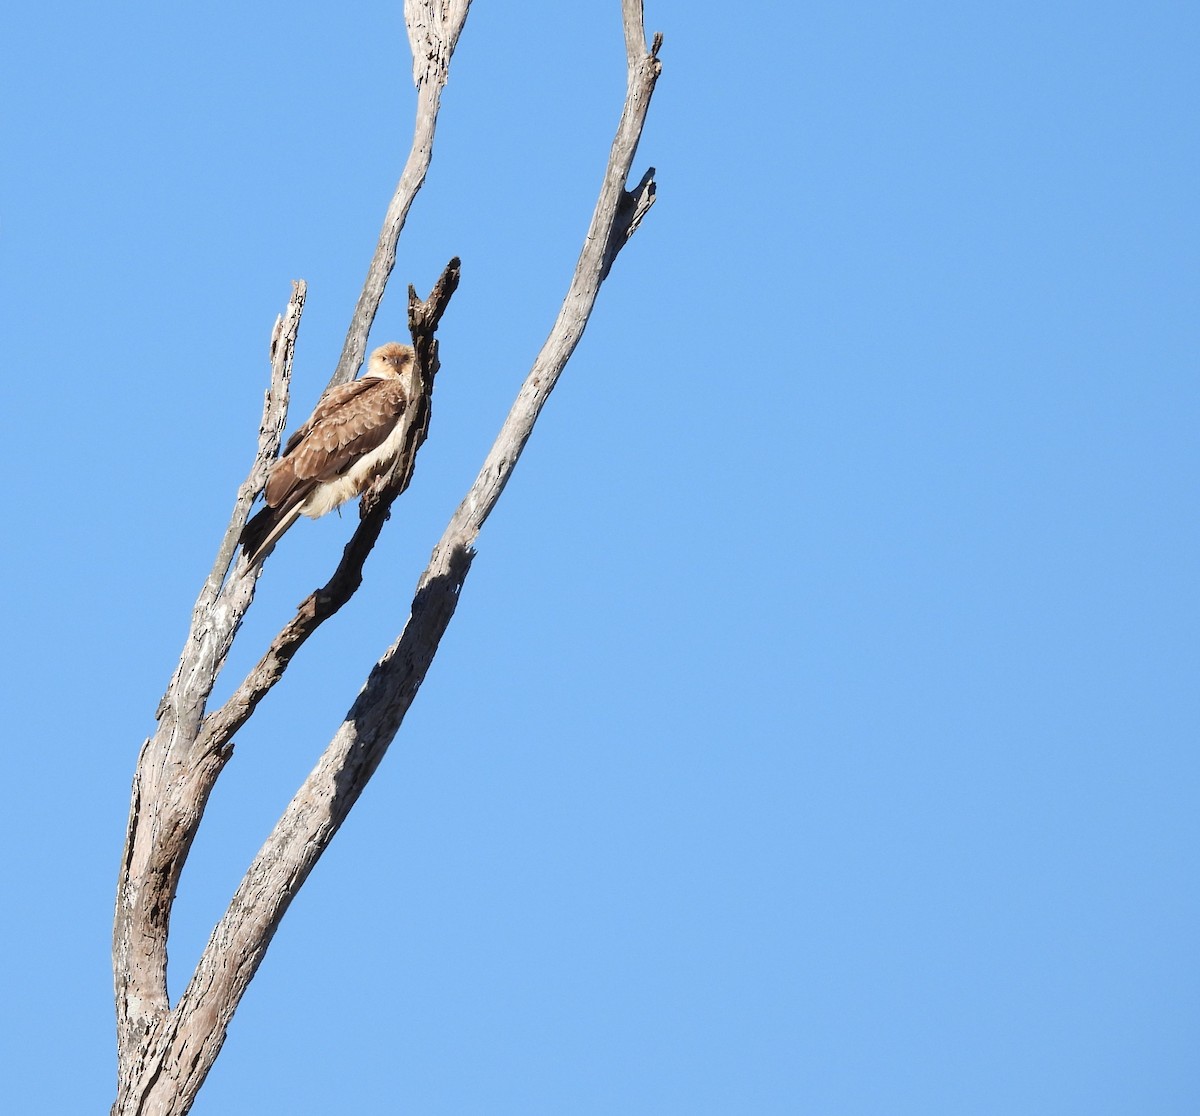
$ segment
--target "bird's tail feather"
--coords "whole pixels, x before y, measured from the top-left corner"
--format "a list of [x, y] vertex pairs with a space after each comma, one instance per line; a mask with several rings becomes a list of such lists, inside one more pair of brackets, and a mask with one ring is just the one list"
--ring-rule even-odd
[[257, 565], [269, 554], [278, 540], [295, 522], [301, 513], [301, 503], [297, 502], [286, 509], [264, 507], [249, 520], [243, 530], [239, 540], [250, 565]]

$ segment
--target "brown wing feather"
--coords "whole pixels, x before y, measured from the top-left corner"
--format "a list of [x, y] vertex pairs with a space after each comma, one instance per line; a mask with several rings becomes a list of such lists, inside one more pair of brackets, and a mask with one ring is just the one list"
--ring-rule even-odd
[[297, 498], [302, 499], [319, 483], [337, 477], [362, 456], [379, 446], [387, 437], [406, 408], [407, 396], [400, 381], [373, 377], [337, 386], [323, 395], [310, 418], [289, 439], [283, 454], [273, 467], [264, 491], [266, 503], [273, 508], [279, 508]]

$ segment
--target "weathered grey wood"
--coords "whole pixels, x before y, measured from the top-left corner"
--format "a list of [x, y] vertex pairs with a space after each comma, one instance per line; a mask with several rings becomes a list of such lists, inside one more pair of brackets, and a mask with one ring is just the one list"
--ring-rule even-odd
[[207, 700], [254, 592], [255, 576], [223, 580], [249, 509], [277, 453], [287, 413], [292, 359], [306, 292], [304, 282], [297, 282], [284, 315], [276, 321], [271, 340], [271, 383], [265, 398], [256, 456], [239, 493], [212, 569], [196, 602], [179, 664], [158, 707], [158, 730], [142, 744], [135, 771], [125, 846], [119, 876], [115, 916], [113, 954], [118, 1050], [118, 1099], [113, 1112], [138, 1110], [121, 1107], [144, 1072], [149, 1037], [160, 1027], [169, 1010], [166, 979], [168, 923], [175, 890], [211, 789], [230, 753], [227, 747], [195, 748], [195, 742]]
[[[409, 481], [373, 490], [371, 504], [328, 586], [312, 595], [272, 645], [259, 676], [242, 686], [220, 712], [206, 717], [206, 705], [253, 594], [260, 570], [240, 562], [226, 579], [247, 514], [277, 453], [287, 409], [287, 384], [305, 286], [299, 283], [272, 343], [273, 381], [255, 465], [241, 490], [215, 562], [193, 610], [192, 622], [179, 664], [159, 706], [157, 732], [143, 744], [136, 768], [114, 920], [114, 980], [118, 1029], [118, 1094], [112, 1113], [160, 1111], [148, 1099], [152, 1088], [156, 1104], [165, 1103], [173, 1047], [165, 1041], [171, 1016], [166, 989], [167, 939], [175, 890], [211, 790], [231, 753], [231, 738], [310, 633], [349, 598], [361, 582], [362, 565], [389, 513], [390, 503]], [[449, 60], [465, 20], [470, 0], [408, 0], [405, 13], [418, 83], [418, 106], [412, 148], [387, 216], [334, 382], [352, 379], [361, 363], [368, 331], [395, 259], [396, 242], [406, 215], [428, 169], [441, 91], [447, 77]], [[185, 1090], [160, 1110], [186, 1112], [195, 1096]]]
[[[185, 767], [180, 796], [184, 815], [163, 848], [166, 856], [189, 844], [217, 776], [231, 754], [231, 738], [264, 694], [276, 682], [303, 640], [355, 592], [362, 579], [362, 566], [389, 513], [391, 503], [409, 484], [415, 452], [427, 435], [433, 383], [438, 364], [434, 332], [458, 281], [457, 259], [446, 270], [427, 303], [419, 303], [412, 324], [421, 389], [409, 415], [407, 437], [413, 448], [390, 474], [380, 478], [364, 498], [360, 524], [330, 582], [302, 603], [295, 619], [277, 636], [266, 656], [219, 711], [207, 717], [191, 751], [195, 770]], [[220, 952], [206, 965], [202, 959], [187, 990], [172, 1010], [167, 1008], [164, 994], [150, 1027], [143, 1032], [132, 1058], [124, 1108], [115, 1106], [113, 1112], [186, 1113], [224, 1041], [227, 1025], [293, 894], [308, 873], [306, 868], [291, 886], [254, 894], [252, 904], [261, 921], [256, 935], [241, 934], [236, 941], [222, 940]], [[258, 570], [241, 559], [227, 586], [253, 583]], [[176, 794], [160, 786], [157, 793], [174, 805]]]
[[584, 330], [605, 271], [655, 197], [649, 172], [631, 193], [624, 189], [660, 67], [657, 57], [659, 37], [652, 48], [630, 52], [628, 92], [596, 208], [569, 290], [551, 333], [526, 380], [475, 483], [454, 514], [419, 581], [408, 621], [400, 636], [377, 663], [337, 733], [256, 856], [206, 948], [178, 1008], [182, 1022], [193, 1010], [222, 1030], [264, 954], [280, 918], [376, 770], [423, 681], [452, 616], [474, 555], [473, 543], [511, 474], [541, 409]]
[[[171, 1010], [166, 993], [166, 942], [176, 885], [215, 780], [231, 755], [232, 738], [311, 632], [359, 587], [363, 565], [394, 500], [410, 481], [412, 457], [428, 430], [429, 403], [438, 363], [435, 330], [458, 281], [458, 260], [452, 262], [426, 301], [409, 289], [409, 317], [424, 390], [409, 433], [414, 453], [402, 456], [407, 469], [379, 478], [362, 500], [359, 524], [330, 582], [311, 596], [221, 710], [205, 713], [213, 686], [252, 597], [260, 568], [233, 561], [237, 538], [278, 447], [286, 416], [291, 359], [305, 292], [300, 283], [272, 338], [272, 373], [254, 465], [236, 500], [233, 516], [195, 608], [181, 661], [158, 710], [158, 730], [142, 747], [136, 768], [114, 929], [114, 970], [118, 1023], [118, 1092], [113, 1114], [186, 1114], [223, 1043], [228, 1024], [285, 911], [380, 762], [421, 684], [451, 617], [474, 554], [473, 542], [508, 480], [549, 393], [583, 333], [601, 282], [656, 196], [652, 168], [631, 191], [625, 187], [658, 73], [660, 37], [646, 50], [640, 0], [622, 0], [628, 62], [628, 93], [591, 224], [560, 313], [471, 489], [451, 519], [417, 587], [408, 621], [397, 641], [377, 663], [338, 733], [259, 851], [209, 942], [180, 1001]], [[405, 11], [419, 94], [413, 147], [391, 205], [333, 383], [345, 382], [356, 374], [409, 207], [428, 170], [440, 93], [471, 0], [406, 0]]]

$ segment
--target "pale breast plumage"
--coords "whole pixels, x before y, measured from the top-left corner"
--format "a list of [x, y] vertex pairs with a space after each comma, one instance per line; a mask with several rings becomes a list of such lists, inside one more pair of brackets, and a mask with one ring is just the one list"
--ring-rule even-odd
[[318, 402], [311, 416], [288, 440], [281, 455], [270, 470], [263, 492], [265, 505], [247, 524], [240, 539], [249, 561], [259, 561], [300, 515], [316, 518], [361, 493], [404, 451], [406, 426], [405, 415], [416, 387], [411, 347], [390, 343], [373, 352], [368, 372], [363, 378], [329, 389]]
[[310, 419], [290, 440], [284, 455], [276, 463], [267, 482], [265, 497], [268, 505], [278, 507], [301, 494], [304, 488], [340, 476], [358, 459], [384, 442], [402, 415], [407, 404], [406, 392], [399, 380], [372, 378], [340, 386], [327, 393]]

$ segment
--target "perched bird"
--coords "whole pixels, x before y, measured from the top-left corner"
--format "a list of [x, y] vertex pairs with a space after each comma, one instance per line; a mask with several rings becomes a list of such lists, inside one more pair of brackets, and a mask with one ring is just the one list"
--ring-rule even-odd
[[374, 479], [383, 474], [402, 452], [408, 423], [402, 421], [419, 392], [413, 347], [392, 342], [379, 347], [371, 354], [365, 373], [358, 379], [329, 389], [322, 395], [309, 419], [293, 433], [269, 473], [264, 490], [265, 506], [248, 521], [240, 537], [243, 552], [252, 564], [260, 562], [301, 514], [315, 519], [365, 491]]

